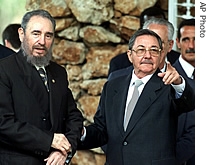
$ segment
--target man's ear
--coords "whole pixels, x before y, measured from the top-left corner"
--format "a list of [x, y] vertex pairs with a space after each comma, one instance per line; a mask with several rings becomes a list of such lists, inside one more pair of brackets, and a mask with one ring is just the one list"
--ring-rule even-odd
[[19, 36], [20, 41], [23, 42], [24, 35], [24, 31], [22, 27], [21, 26], [18, 30]]
[[127, 50], [127, 55], [130, 62], [132, 63], [132, 51], [131, 50]]
[[181, 47], [180, 46], [180, 42], [178, 38], [176, 38], [176, 44], [179, 50]]
[[12, 49], [12, 45], [11, 44], [8, 40], [4, 40], [5, 44], [5, 46], [11, 49]]
[[174, 44], [174, 40], [170, 40], [169, 43], [169, 48], [168, 52], [170, 52], [172, 49]]

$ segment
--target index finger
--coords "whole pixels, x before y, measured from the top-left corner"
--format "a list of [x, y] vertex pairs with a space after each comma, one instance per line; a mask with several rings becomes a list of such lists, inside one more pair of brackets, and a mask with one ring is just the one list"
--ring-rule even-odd
[[172, 68], [172, 64], [171, 66], [170, 62], [167, 61], [166, 64], [167, 64], [166, 71], [171, 69]]

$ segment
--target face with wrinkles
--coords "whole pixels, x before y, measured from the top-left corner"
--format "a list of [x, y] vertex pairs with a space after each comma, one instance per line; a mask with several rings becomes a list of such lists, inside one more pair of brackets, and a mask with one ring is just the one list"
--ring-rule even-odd
[[[128, 54], [129, 59], [133, 64], [134, 68], [134, 72], [137, 76], [137, 77], [141, 78], [147, 75], [151, 74], [155, 72], [159, 66], [160, 62], [160, 55], [161, 53], [158, 41], [154, 36], [147, 35], [143, 35], [137, 37], [134, 43], [132, 50], [128, 50], [127, 54]], [[137, 53], [138, 50], [144, 50], [146, 49], [145, 54], [144, 52], [141, 57]], [[154, 50], [157, 52], [152, 51], [148, 51], [150, 50]], [[156, 51], [157, 50], [159, 51]]]
[[29, 21], [25, 30], [25, 31], [21, 28], [19, 29], [19, 33], [20, 39], [22, 43], [22, 48], [24, 52], [24, 53], [27, 57], [28, 62], [38, 66], [44, 66], [48, 65], [52, 55], [52, 47], [54, 39], [54, 32], [53, 25], [49, 19], [39, 16], [33, 16]]

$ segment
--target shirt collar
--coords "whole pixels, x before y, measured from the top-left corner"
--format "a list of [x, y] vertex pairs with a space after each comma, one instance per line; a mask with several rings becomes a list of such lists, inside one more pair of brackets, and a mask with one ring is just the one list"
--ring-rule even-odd
[[39, 67], [35, 65], [35, 67], [38, 71], [39, 68], [43, 68], [45, 72], [46, 72], [46, 71], [44, 66], [40, 67]]
[[[134, 73], [134, 68], [132, 72], [132, 77], [130, 83], [130, 87], [134, 85], [135, 85], [135, 81], [138, 79], [139, 79]], [[140, 81], [141, 79], [144, 85], [149, 81], [149, 80], [152, 76], [154, 74], [149, 74], [151, 75], [148, 75], [140, 79]]]

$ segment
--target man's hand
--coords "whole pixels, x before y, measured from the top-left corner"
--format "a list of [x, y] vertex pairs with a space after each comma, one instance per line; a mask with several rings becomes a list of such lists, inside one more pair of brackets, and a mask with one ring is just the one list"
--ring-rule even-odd
[[166, 71], [167, 72], [159, 73], [158, 72], [158, 76], [161, 77], [162, 77], [163, 83], [164, 81], [164, 84], [168, 85], [173, 83], [174, 85], [178, 85], [182, 83], [182, 79], [179, 74], [176, 70], [170, 63], [171, 62], [167, 62]]
[[64, 165], [65, 163], [66, 157], [67, 159], [67, 155], [64, 155], [62, 152], [58, 151], [53, 151], [49, 156], [49, 157], [43, 160], [46, 161], [46, 165]]
[[52, 147], [59, 150], [65, 155], [67, 155], [68, 151], [69, 153], [71, 149], [71, 145], [68, 140], [65, 136], [66, 135], [62, 134], [55, 133], [53, 139], [51, 146]]

